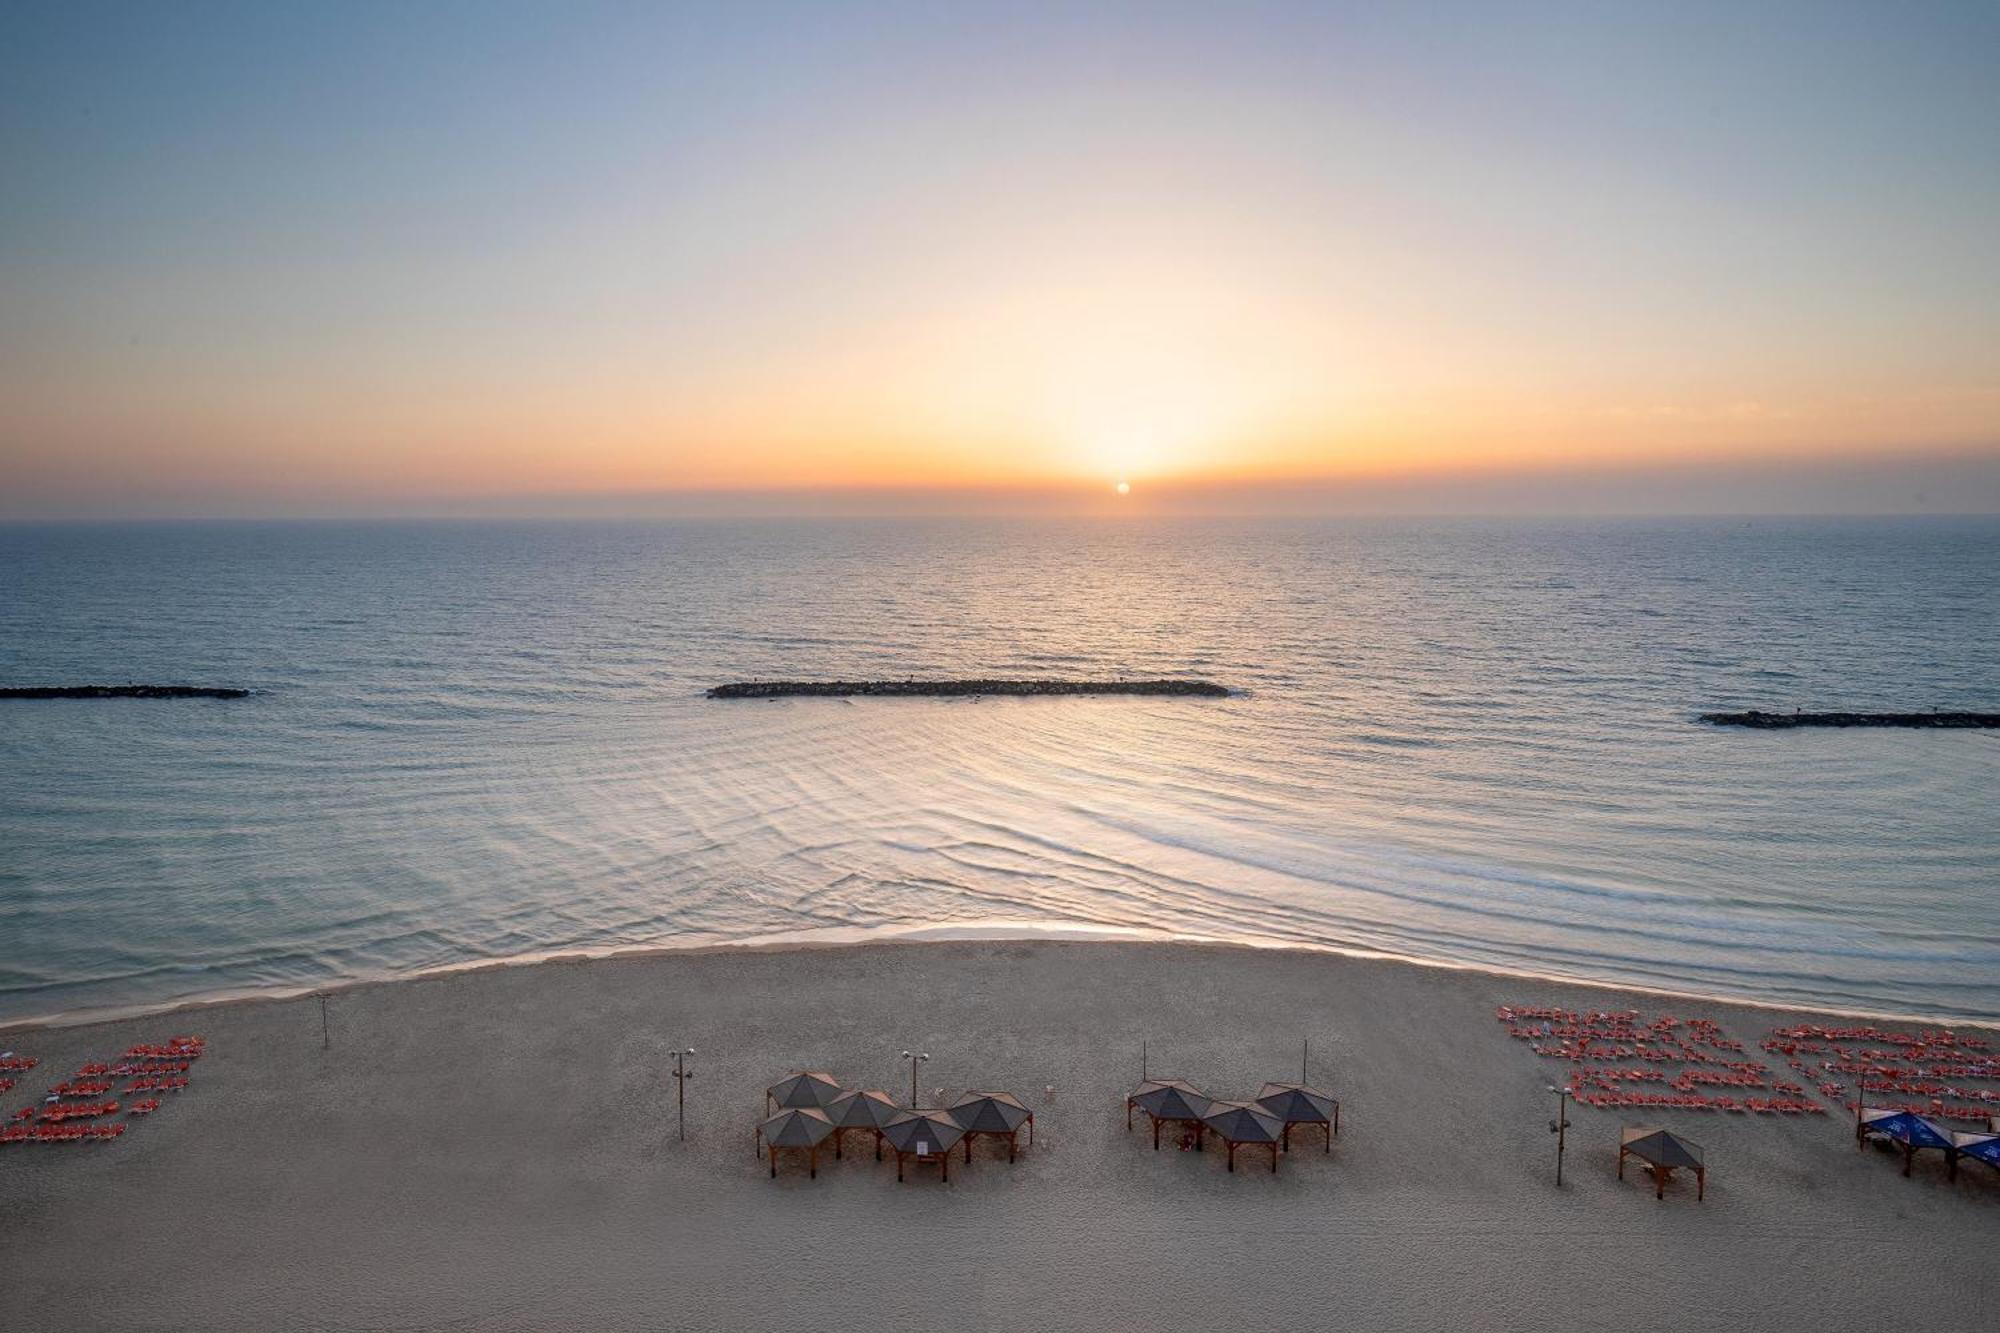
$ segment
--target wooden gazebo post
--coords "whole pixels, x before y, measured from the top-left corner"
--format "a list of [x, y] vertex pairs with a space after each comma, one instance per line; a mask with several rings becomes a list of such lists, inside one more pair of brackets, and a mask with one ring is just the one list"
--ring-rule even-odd
[[[940, 1163], [942, 1180], [948, 1184], [950, 1153], [947, 1149], [935, 1154], [910, 1153], [920, 1165], [929, 1157], [935, 1157]], [[903, 1149], [896, 1149], [899, 1183], [904, 1180], [904, 1160], [906, 1155]]]

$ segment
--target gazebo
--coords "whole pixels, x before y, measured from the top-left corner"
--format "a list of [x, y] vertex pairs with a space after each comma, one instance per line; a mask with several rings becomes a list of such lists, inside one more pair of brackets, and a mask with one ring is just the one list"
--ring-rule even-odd
[[881, 1135], [897, 1153], [898, 1181], [904, 1180], [904, 1161], [906, 1156], [913, 1157], [919, 1164], [934, 1160], [940, 1163], [944, 1181], [949, 1181], [949, 1152], [964, 1136], [965, 1132], [947, 1111], [939, 1109], [904, 1110], [882, 1127]]
[[1247, 1102], [1216, 1101], [1200, 1122], [1225, 1142], [1228, 1152], [1228, 1170], [1233, 1172], [1233, 1154], [1240, 1145], [1268, 1145], [1271, 1153], [1271, 1172], [1276, 1172], [1285, 1126], [1283, 1121], [1260, 1106]]
[[1958, 1159], [1963, 1156], [1983, 1161], [2000, 1171], [2000, 1133], [1979, 1133], [1953, 1132], [1951, 1136], [1952, 1146], [1947, 1153], [1949, 1178], [1955, 1180]]
[[1128, 1131], [1132, 1124], [1132, 1112], [1135, 1106], [1149, 1115], [1153, 1129], [1154, 1149], [1158, 1150], [1160, 1128], [1163, 1123], [1181, 1123], [1194, 1125], [1199, 1147], [1205, 1117], [1217, 1103], [1181, 1079], [1144, 1081], [1127, 1099]]
[[842, 1157], [842, 1140], [847, 1130], [864, 1130], [871, 1133], [875, 1140], [875, 1157], [878, 1162], [881, 1156], [881, 1128], [904, 1109], [886, 1092], [879, 1090], [854, 1090], [841, 1093], [824, 1108], [835, 1129], [833, 1138], [836, 1158]]
[[794, 1107], [785, 1109], [759, 1123], [755, 1134], [762, 1146], [768, 1148], [770, 1159], [770, 1176], [775, 1177], [778, 1150], [783, 1149], [803, 1149], [809, 1153], [809, 1177], [816, 1179], [817, 1154], [819, 1146], [827, 1137], [835, 1132], [833, 1123], [822, 1110], [814, 1107]]
[[972, 1140], [977, 1136], [1006, 1137], [1010, 1164], [1015, 1160], [1017, 1135], [1024, 1125], [1027, 1130], [1029, 1147], [1033, 1139], [1033, 1113], [1017, 1098], [1007, 1092], [969, 1091], [951, 1105], [948, 1113], [964, 1132], [966, 1161], [971, 1161]]
[[1331, 1139], [1338, 1132], [1339, 1102], [1331, 1094], [1296, 1083], [1266, 1082], [1260, 1089], [1255, 1100], [1259, 1106], [1282, 1121], [1285, 1127], [1281, 1137], [1282, 1146], [1289, 1151], [1289, 1129], [1296, 1124], [1320, 1123], [1325, 1127], [1326, 1151], [1330, 1153]]
[[1652, 1174], [1656, 1185], [1656, 1199], [1663, 1199], [1665, 1185], [1675, 1169], [1691, 1169], [1697, 1178], [1698, 1202], [1705, 1198], [1705, 1172], [1704, 1153], [1701, 1147], [1663, 1128], [1644, 1126], [1627, 1126], [1622, 1129], [1618, 1161], [1618, 1178], [1622, 1179], [1625, 1159], [1629, 1155], [1638, 1157]]
[[767, 1089], [767, 1111], [773, 1108], [824, 1108], [843, 1091], [838, 1082], [829, 1074], [822, 1072], [800, 1072], [789, 1076]]
[[1859, 1112], [1856, 1129], [1857, 1148], [1863, 1147], [1871, 1137], [1896, 1143], [1902, 1150], [1905, 1161], [1903, 1176], [1911, 1176], [1915, 1151], [1924, 1148], [1934, 1148], [1945, 1152], [1949, 1158], [1954, 1149], [1951, 1135], [1929, 1120], [1912, 1112], [1883, 1109], [1864, 1109]]

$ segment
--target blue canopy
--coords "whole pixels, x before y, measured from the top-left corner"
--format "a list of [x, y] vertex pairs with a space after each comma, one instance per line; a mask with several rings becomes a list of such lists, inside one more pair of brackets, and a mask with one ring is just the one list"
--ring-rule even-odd
[[1862, 1129], [1864, 1133], [1882, 1136], [1915, 1148], [1953, 1149], [1950, 1134], [1927, 1119], [1910, 1112], [1873, 1111], [1862, 1113]]
[[1972, 1134], [1958, 1133], [1953, 1135], [1955, 1151], [1962, 1155], [1972, 1157], [2000, 1167], [2000, 1134]]

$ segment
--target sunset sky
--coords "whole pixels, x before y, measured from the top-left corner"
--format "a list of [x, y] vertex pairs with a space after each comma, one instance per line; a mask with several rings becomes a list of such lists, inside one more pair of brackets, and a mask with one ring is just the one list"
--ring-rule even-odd
[[1534, 508], [2000, 508], [2000, 4], [1512, 4], [1457, 5], [383, 5], [7, 5], [0, 32], [0, 517], [568, 512], [1108, 506]]

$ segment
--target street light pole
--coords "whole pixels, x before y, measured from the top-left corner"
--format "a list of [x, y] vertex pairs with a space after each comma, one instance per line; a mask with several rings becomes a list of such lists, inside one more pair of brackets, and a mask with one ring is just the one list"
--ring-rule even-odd
[[677, 1083], [677, 1103], [678, 1125], [677, 1136], [682, 1142], [685, 1138], [685, 1082], [694, 1077], [694, 1072], [685, 1067], [686, 1058], [696, 1054], [693, 1047], [674, 1052], [675, 1068], [673, 1075]]
[[1563, 1162], [1566, 1144], [1566, 1129], [1571, 1126], [1566, 1114], [1567, 1102], [1573, 1091], [1568, 1085], [1558, 1087], [1550, 1084], [1548, 1091], [1558, 1093], [1558, 1117], [1550, 1123], [1549, 1130], [1557, 1136], [1556, 1170], [1556, 1183], [1559, 1188], [1562, 1183]]
[[931, 1057], [929, 1053], [914, 1053], [909, 1050], [905, 1050], [901, 1053], [903, 1058], [910, 1062], [911, 1074], [911, 1084], [910, 1105], [912, 1109], [916, 1109], [918, 1093], [917, 1083], [918, 1079], [918, 1067], [920, 1063], [929, 1061]]

